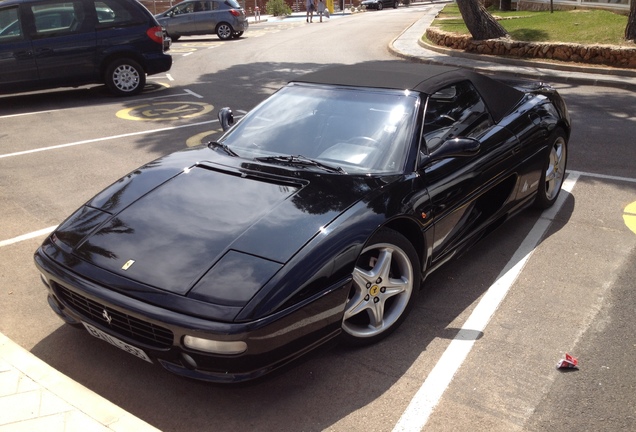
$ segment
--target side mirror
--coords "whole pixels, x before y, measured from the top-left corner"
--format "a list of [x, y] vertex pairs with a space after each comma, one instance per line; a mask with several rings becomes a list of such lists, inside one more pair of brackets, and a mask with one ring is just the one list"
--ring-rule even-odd
[[434, 161], [435, 161], [451, 157], [466, 157], [473, 156], [479, 153], [480, 149], [480, 142], [473, 138], [460, 137], [448, 140], [443, 143], [433, 152], [422, 159], [420, 166], [424, 166]]
[[223, 130], [224, 131], [228, 130], [234, 123], [234, 117], [232, 111], [229, 107], [225, 107], [221, 109], [220, 110], [218, 114], [218, 118]]

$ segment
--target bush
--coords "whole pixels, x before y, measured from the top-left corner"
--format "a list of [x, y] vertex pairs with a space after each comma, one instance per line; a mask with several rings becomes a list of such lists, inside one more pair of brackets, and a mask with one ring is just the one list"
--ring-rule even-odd
[[291, 15], [292, 11], [289, 5], [283, 0], [271, 0], [266, 3], [265, 9], [268, 15], [279, 16]]

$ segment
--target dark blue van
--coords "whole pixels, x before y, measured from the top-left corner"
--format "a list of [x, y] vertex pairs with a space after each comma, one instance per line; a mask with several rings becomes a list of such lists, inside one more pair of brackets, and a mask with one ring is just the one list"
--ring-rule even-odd
[[145, 86], [146, 76], [168, 71], [172, 64], [172, 57], [165, 52], [169, 46], [169, 39], [154, 17], [142, 4], [135, 0], [2, 0], [0, 4], [0, 93], [13, 93], [61, 87], [75, 87], [88, 84], [104, 83], [112, 93], [122, 96], [138, 94]]

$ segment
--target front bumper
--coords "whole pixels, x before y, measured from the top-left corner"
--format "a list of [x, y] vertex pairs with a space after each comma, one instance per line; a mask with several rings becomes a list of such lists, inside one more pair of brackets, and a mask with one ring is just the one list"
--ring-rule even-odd
[[[40, 247], [35, 255], [35, 262], [42, 275], [42, 279], [48, 290], [49, 305], [65, 322], [78, 327], [84, 322], [132, 346], [140, 349], [170, 372], [191, 378], [220, 383], [240, 382], [255, 379], [281, 367], [337, 336], [340, 332], [344, 307], [351, 283], [349, 278], [300, 303], [275, 314], [255, 321], [239, 323], [230, 323], [214, 321], [157, 306], [139, 299], [131, 297], [96, 283], [73, 272], [47, 256]], [[244, 341], [247, 345], [247, 351], [237, 355], [212, 354], [191, 349], [183, 345], [183, 340], [186, 335], [223, 341]]]

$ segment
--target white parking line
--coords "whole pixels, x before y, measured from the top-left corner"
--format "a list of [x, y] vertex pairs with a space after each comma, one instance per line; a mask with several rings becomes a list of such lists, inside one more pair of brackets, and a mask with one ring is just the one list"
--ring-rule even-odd
[[15, 237], [11, 239], [5, 240], [0, 241], [0, 247], [6, 246], [26, 240], [34, 238], [51, 233], [58, 226], [56, 225], [36, 231]]
[[0, 155], [0, 159], [36, 153], [40, 152], [87, 144], [105, 141], [134, 136], [144, 135], [191, 127], [214, 123], [218, 122], [217, 118], [209, 121], [195, 123], [191, 123], [184, 125], [163, 128], [146, 131], [137, 132], [93, 139], [58, 145], [33, 149], [24, 151]]
[[[538, 244], [545, 234], [557, 213], [567, 198], [567, 194], [561, 193], [555, 205], [543, 213], [530, 232], [497, 278], [493, 285], [488, 289], [456, 336], [451, 342], [400, 418], [393, 431], [422, 431], [433, 411], [458, 370], [471, 350], [475, 342], [474, 333], [483, 331], [516, 280]], [[563, 184], [563, 190], [570, 194], [580, 175], [570, 172]]]

